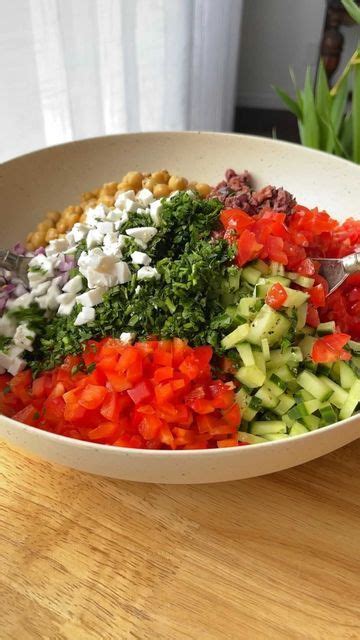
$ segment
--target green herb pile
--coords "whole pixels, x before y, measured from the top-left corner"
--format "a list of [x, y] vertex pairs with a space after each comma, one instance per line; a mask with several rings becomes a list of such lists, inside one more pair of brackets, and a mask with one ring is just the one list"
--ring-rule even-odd
[[[78, 327], [74, 327], [74, 320], [81, 308], [77, 304], [69, 317], [56, 316], [43, 322], [40, 328], [38, 320], [39, 310], [33, 311], [36, 317], [37, 335], [33, 352], [29, 357], [29, 364], [35, 372], [57, 366], [67, 354], [80, 353], [84, 340], [106, 336], [118, 336], [125, 331], [135, 332], [139, 340], [152, 336], [163, 338], [178, 337], [188, 339], [191, 345], [211, 344], [217, 352], [221, 352], [220, 343], [222, 337], [231, 324], [231, 320], [225, 312], [226, 284], [233, 268], [228, 266], [233, 256], [233, 250], [225, 240], [212, 238], [212, 232], [218, 228], [218, 216], [222, 206], [218, 200], [200, 200], [182, 192], [163, 204], [160, 227], [157, 234], [146, 250], [160, 274], [160, 279], [137, 281], [135, 266], [131, 282], [117, 286], [106, 293], [101, 304], [96, 306], [96, 317], [94, 322]], [[148, 226], [147, 216], [132, 215], [126, 226]], [[124, 254], [124, 259], [135, 248], [129, 246]], [[123, 233], [126, 228], [124, 224], [119, 232]]]

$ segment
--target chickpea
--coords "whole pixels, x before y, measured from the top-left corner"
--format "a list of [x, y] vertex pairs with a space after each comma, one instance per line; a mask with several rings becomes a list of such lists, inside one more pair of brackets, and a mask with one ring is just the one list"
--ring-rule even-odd
[[211, 188], [208, 184], [204, 183], [196, 183], [195, 187], [197, 192], [198, 192], [201, 197], [204, 198], [209, 195], [210, 191], [211, 193]]
[[153, 179], [155, 185], [156, 184], [167, 184], [170, 176], [167, 170], [160, 170], [162, 171], [158, 171], [151, 174], [151, 178]]
[[31, 241], [34, 248], [35, 249], [37, 249], [45, 244], [45, 232], [43, 231], [37, 231], [35, 232], [34, 232], [32, 237], [32, 241]]
[[100, 190], [100, 196], [102, 195], [106, 195], [113, 196], [117, 190], [117, 183], [115, 182], [110, 182], [108, 183], [104, 183], [101, 189]]
[[89, 200], [84, 207], [84, 211], [85, 211], [89, 208], [91, 208], [95, 207], [97, 203], [97, 199], [94, 198], [94, 199]]
[[54, 226], [54, 224], [52, 221], [48, 220], [41, 221], [43, 222], [38, 223], [36, 231], [44, 231], [46, 234], [46, 231]]
[[120, 192], [120, 193], [126, 191], [134, 189], [131, 186], [131, 185], [124, 181], [123, 181], [117, 184], [117, 193]]
[[46, 219], [50, 220], [51, 221], [55, 224], [57, 223], [61, 216], [60, 212], [56, 211], [49, 211], [46, 215]]
[[169, 179], [168, 185], [171, 191], [183, 190], [187, 188], [188, 182], [186, 178], [177, 176], [171, 176]]
[[67, 226], [68, 229], [71, 229], [74, 225], [75, 223], [79, 222], [80, 216], [81, 214], [74, 211], [73, 213], [69, 213], [65, 218], [65, 222]]
[[88, 192], [83, 192], [81, 196], [81, 199], [86, 202], [96, 197], [96, 194], [92, 191], [86, 191]]
[[165, 197], [170, 195], [170, 189], [168, 185], [164, 183], [165, 184], [155, 184], [153, 191], [154, 197], [156, 198], [160, 198]]
[[46, 233], [45, 240], [46, 242], [50, 242], [50, 241], [58, 238], [58, 233], [56, 229], [52, 228], [50, 228]]
[[34, 250], [34, 246], [33, 246], [32, 242], [28, 241], [25, 244], [25, 246], [27, 250], [28, 251], [32, 251]]
[[115, 200], [114, 196], [107, 195], [103, 195], [99, 197], [98, 202], [108, 207], [112, 207], [114, 204], [114, 200]]
[[130, 188], [136, 191], [140, 189], [141, 189], [142, 183], [142, 175], [140, 172], [132, 171], [130, 172], [129, 172], [124, 176], [122, 181], [130, 185]]
[[56, 225], [56, 230], [57, 230], [59, 234], [64, 234], [67, 230], [67, 225], [65, 220], [64, 219], [60, 219]]
[[152, 177], [147, 177], [143, 179], [142, 183], [142, 187], [148, 189], [148, 190], [153, 191], [155, 184]]

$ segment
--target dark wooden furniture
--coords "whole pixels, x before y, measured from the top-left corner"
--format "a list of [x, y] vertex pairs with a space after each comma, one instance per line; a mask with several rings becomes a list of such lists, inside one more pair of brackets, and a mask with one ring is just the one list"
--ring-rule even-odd
[[[327, 11], [325, 21], [323, 36], [321, 44], [320, 54], [323, 59], [327, 75], [330, 80], [339, 64], [343, 47], [344, 37], [340, 29], [343, 26], [350, 26], [355, 23], [344, 8], [340, 0], [327, 0]], [[357, 4], [360, 4], [360, 0], [357, 0]]]

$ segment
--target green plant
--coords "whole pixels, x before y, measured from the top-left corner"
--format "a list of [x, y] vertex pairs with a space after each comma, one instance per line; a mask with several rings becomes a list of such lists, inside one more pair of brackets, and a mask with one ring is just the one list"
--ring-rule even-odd
[[[315, 87], [313, 81], [310, 67], [306, 71], [304, 89], [300, 90], [297, 86], [292, 69], [290, 72], [296, 92], [295, 100], [279, 87], [273, 87], [288, 109], [297, 117], [301, 143], [306, 146], [322, 150], [360, 163], [360, 46], [358, 46], [335, 85], [330, 88], [322, 60], [319, 66]], [[353, 0], [342, 0], [342, 4], [355, 21], [360, 25], [360, 9]], [[352, 100], [348, 99], [352, 91]]]

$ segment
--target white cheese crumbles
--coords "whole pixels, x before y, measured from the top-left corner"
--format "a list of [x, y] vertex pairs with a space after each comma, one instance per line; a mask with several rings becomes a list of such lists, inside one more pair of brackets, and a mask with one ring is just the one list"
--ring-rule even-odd
[[[0, 352], [0, 372], [5, 370], [14, 375], [26, 367], [26, 361], [23, 357], [26, 351], [32, 351], [35, 334], [25, 322], [15, 321], [7, 312], [19, 308], [29, 308], [32, 303], [37, 303], [42, 310], [55, 312], [63, 316], [69, 316], [77, 304], [82, 307], [74, 320], [74, 326], [82, 326], [94, 322], [96, 315], [96, 306], [102, 302], [106, 292], [114, 286], [123, 285], [130, 281], [135, 273], [138, 281], [154, 279], [159, 279], [160, 275], [155, 267], [151, 266], [151, 258], [145, 251], [158, 232], [158, 228], [161, 223], [162, 200], [155, 200], [151, 191], [144, 188], [136, 194], [131, 190], [119, 194], [112, 209], [100, 204], [87, 210], [85, 221], [76, 223], [65, 237], [50, 241], [44, 253], [40, 253], [31, 259], [28, 270], [29, 291], [15, 299], [7, 300], [7, 309], [0, 319], [0, 335], [7, 339], [8, 344]], [[137, 337], [134, 333], [123, 332], [119, 337], [122, 342], [129, 344]], [[151, 219], [153, 226], [139, 226], [139, 216], [147, 214]], [[123, 254], [130, 242], [137, 244], [138, 250], [133, 251], [125, 261]], [[79, 242], [84, 249], [79, 256], [76, 265], [74, 254], [78, 252]], [[69, 278], [68, 271], [74, 266], [80, 272]], [[137, 223], [132, 227], [128, 225], [132, 215], [136, 216]], [[122, 227], [126, 222], [128, 228], [122, 232]], [[140, 283], [135, 290], [140, 293], [141, 287]]]

